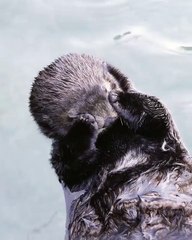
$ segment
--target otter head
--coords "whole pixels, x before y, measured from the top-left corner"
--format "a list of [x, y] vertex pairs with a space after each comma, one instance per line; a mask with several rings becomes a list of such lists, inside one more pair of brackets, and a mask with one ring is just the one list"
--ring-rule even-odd
[[67, 114], [69, 119], [75, 119], [78, 114], [84, 113], [88, 113], [94, 116], [97, 122], [100, 129], [109, 125], [113, 119], [117, 117], [117, 113], [116, 113], [108, 100], [109, 93], [112, 91], [122, 91], [126, 92], [132, 89], [132, 85], [128, 78], [122, 73], [117, 69], [111, 65], [105, 63], [103, 66], [104, 73], [103, 71], [103, 79], [96, 80], [97, 84], [93, 85], [91, 84], [79, 89], [78, 93], [76, 93], [77, 98], [70, 108]]
[[106, 86], [102, 85], [95, 85], [95, 86], [89, 89], [81, 89], [79, 93], [78, 94], [78, 98], [76, 102], [72, 105], [67, 114], [68, 114], [69, 119], [73, 120], [80, 114], [84, 113], [88, 113], [94, 116], [97, 122], [99, 129], [102, 129], [104, 126], [106, 121], [110, 118], [114, 118], [118, 115], [117, 114], [111, 105], [108, 100], [108, 95], [112, 88], [106, 88]]

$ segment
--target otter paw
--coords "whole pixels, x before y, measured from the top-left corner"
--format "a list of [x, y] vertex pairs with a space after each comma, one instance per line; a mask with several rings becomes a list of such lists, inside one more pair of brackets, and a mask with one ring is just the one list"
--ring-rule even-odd
[[94, 116], [88, 113], [82, 113], [84, 114], [79, 114], [78, 116], [78, 120], [90, 126], [95, 129], [98, 129], [98, 125]]
[[109, 101], [112, 106], [117, 113], [119, 113], [119, 110], [120, 112], [122, 108], [120, 102], [120, 95], [123, 93], [119, 91], [111, 91], [109, 94]]
[[121, 92], [117, 91], [110, 91], [109, 96], [109, 102], [112, 104], [116, 103], [117, 101], [118, 103], [119, 97], [119, 93]]

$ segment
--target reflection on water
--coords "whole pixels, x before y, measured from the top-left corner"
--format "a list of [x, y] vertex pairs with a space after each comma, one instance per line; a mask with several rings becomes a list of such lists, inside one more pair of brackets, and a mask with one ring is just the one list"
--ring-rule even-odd
[[96, 8], [100, 7], [98, 8], [104, 7], [121, 6], [122, 4], [126, 4], [127, 2], [127, 0], [108, 0], [102, 1], [104, 0], [98, 0], [94, 2], [93, 0], [92, 2], [89, 0], [76, 0], [74, 1], [76, 6], [81, 7], [87, 7], [85, 8], [90, 7]]
[[179, 1], [149, 0], [144, 1], [124, 0], [76, 0], [72, 1], [66, 0], [62, 1], [58, 0], [52, 1], [35, 0], [29, 1], [19, 0], [1, 0], [0, 5], [0, 54], [1, 66], [0, 70], [1, 82], [0, 107], [1, 152], [0, 185], [1, 189], [0, 210], [1, 239], [12, 240], [22, 240], [63, 239], [65, 214], [62, 189], [59, 185], [53, 170], [48, 162], [51, 142], [40, 134], [28, 111], [28, 98], [31, 84], [38, 71], [62, 54], [70, 52], [88, 53], [104, 59], [117, 66], [132, 79], [138, 89], [161, 98], [171, 111], [183, 138], [190, 151], [192, 150], [191, 126], [192, 106], [192, 73], [191, 69], [192, 57], [192, 16], [191, 12], [192, 6], [192, 0]]
[[181, 48], [187, 51], [192, 51], [192, 46], [181, 46]]
[[137, 47], [147, 47], [145, 46], [149, 44], [150, 46], [150, 48], [155, 47], [156, 47], [156, 52], [159, 48], [161, 54], [163, 52], [161, 51], [167, 50], [168, 52], [177, 53], [179, 52], [182, 53], [182, 50], [188, 51], [192, 51], [192, 47], [190, 46], [181, 46], [182, 43], [177, 42], [174, 40], [169, 39], [162, 36], [159, 33], [151, 32], [148, 30], [142, 27], [129, 27], [130, 30], [118, 35], [114, 36], [114, 40], [119, 41], [121, 40], [122, 41], [125, 43], [131, 44], [130, 43], [131, 40], [134, 44], [140, 45]]
[[131, 31], [127, 31], [129, 32], [125, 32], [122, 34], [116, 35], [114, 38], [114, 40], [120, 40], [121, 39], [127, 35], [131, 34]]

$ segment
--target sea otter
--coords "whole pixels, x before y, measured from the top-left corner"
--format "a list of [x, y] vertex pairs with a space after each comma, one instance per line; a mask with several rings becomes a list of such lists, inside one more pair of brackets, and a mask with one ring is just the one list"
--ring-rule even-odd
[[107, 63], [85, 55], [72, 54], [60, 58], [40, 73], [33, 86], [30, 99], [30, 109], [42, 132], [47, 136], [53, 139], [53, 145], [51, 157], [51, 162], [65, 191], [75, 200], [70, 207], [68, 234], [68, 239], [99, 239], [103, 240], [130, 239], [192, 239], [191, 212], [191, 198], [192, 178], [191, 157], [182, 142], [173, 122], [171, 115], [166, 108], [157, 98], [135, 91], [127, 77]]
[[[73, 140], [73, 133], [74, 129], [69, 133], [67, 143], [64, 141], [56, 142], [59, 146], [59, 151], [53, 153], [53, 158], [56, 162], [60, 156], [60, 162], [68, 154], [70, 160], [65, 167], [65, 171], [73, 172], [72, 176], [79, 176], [70, 181], [66, 176], [66, 184], [73, 190], [73, 186], [77, 186], [80, 181], [89, 177], [84, 192], [72, 205], [70, 215], [70, 223], [68, 228], [69, 234], [69, 239], [95, 239], [112, 240], [121, 239], [139, 240], [158, 239], [192, 239], [192, 198], [191, 194], [192, 184], [192, 174], [191, 157], [182, 142], [176, 129], [170, 114], [164, 105], [155, 97], [132, 90], [128, 92], [116, 91], [109, 92], [109, 101], [119, 117], [94, 139], [97, 130], [96, 123], [92, 117], [88, 116], [78, 120], [75, 127], [82, 121], [86, 124], [82, 130], [83, 141], [78, 148], [78, 153], [74, 151], [69, 150], [77, 147], [77, 143]], [[74, 140], [78, 136], [74, 135]], [[95, 148], [91, 147], [95, 144]], [[76, 155], [72, 156], [74, 152]], [[79, 160], [77, 163], [75, 159]]]

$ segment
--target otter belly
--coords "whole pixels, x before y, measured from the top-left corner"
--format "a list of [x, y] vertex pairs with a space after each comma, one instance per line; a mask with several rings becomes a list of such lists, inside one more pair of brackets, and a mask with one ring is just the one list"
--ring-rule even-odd
[[75, 192], [71, 192], [68, 187], [65, 187], [63, 183], [62, 185], [64, 193], [65, 202], [66, 216], [66, 226], [65, 239], [67, 240], [68, 238], [68, 228], [70, 221], [71, 214], [72, 212], [72, 205], [74, 202], [76, 200], [81, 196], [83, 195], [85, 191], [83, 190]]

